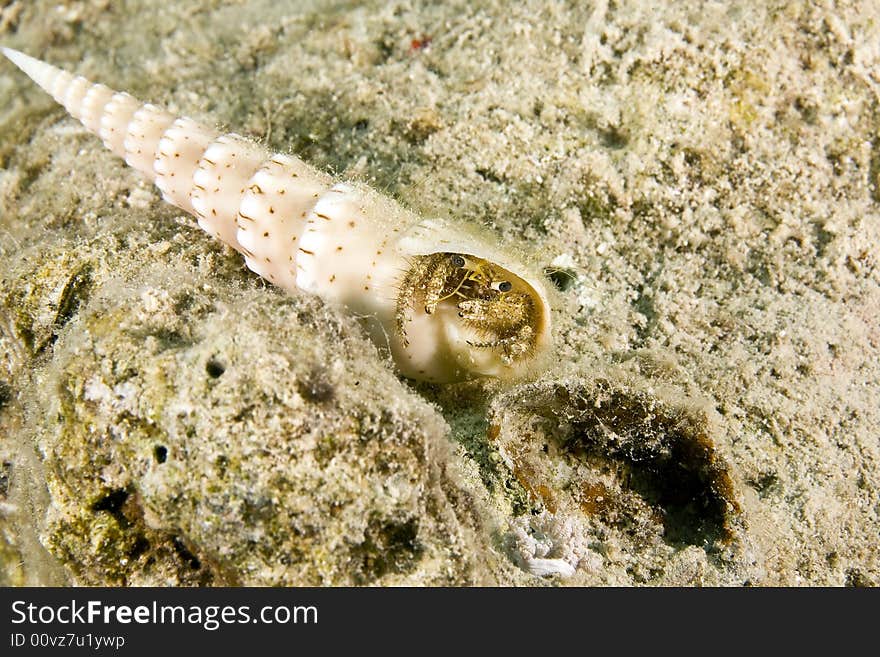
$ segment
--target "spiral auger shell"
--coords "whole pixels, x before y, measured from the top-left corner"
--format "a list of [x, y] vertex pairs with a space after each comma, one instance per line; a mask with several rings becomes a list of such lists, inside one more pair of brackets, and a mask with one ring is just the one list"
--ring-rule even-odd
[[470, 226], [438, 220], [424, 220], [393, 201], [361, 186], [337, 182], [295, 156], [269, 153], [259, 145], [233, 133], [222, 134], [187, 117], [177, 117], [160, 108], [5, 47], [2, 52], [115, 153], [157, 185], [164, 200], [195, 216], [201, 228], [242, 254], [249, 269], [291, 293], [304, 290], [361, 316], [378, 347], [391, 353], [402, 375], [439, 383], [487, 376], [513, 379], [533, 372], [545, 362], [551, 343], [550, 306], [542, 277]]

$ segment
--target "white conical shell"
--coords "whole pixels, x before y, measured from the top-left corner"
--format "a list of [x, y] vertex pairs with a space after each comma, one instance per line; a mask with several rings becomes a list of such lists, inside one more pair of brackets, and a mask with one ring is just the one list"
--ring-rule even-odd
[[[14, 50], [3, 48], [3, 53], [87, 127], [102, 138], [106, 146], [155, 183], [167, 201], [195, 215], [204, 230], [243, 254], [249, 269], [290, 291], [303, 290], [345, 307], [363, 319], [377, 345], [390, 351], [402, 373], [413, 378], [442, 382], [485, 376], [516, 376], [531, 368], [550, 345], [550, 306], [542, 278], [488, 236], [471, 227], [443, 221], [424, 221], [393, 201], [361, 187], [334, 181], [296, 157], [269, 153], [256, 144], [235, 134], [222, 134], [187, 118], [178, 118], [157, 107], [66, 72]], [[432, 254], [459, 254], [477, 257], [507, 271], [530, 288], [537, 306], [532, 328], [536, 331], [529, 356], [513, 363], [494, 348], [476, 347], [481, 337], [463, 321], [453, 304], [440, 305], [433, 313], [413, 311], [407, 319], [406, 336], [400, 334], [398, 316], [403, 278], [415, 259]]]

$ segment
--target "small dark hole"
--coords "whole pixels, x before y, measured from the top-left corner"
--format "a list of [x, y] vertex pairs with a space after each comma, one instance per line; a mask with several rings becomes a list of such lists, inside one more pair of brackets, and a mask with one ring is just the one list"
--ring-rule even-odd
[[328, 377], [326, 372], [319, 368], [314, 368], [303, 377], [298, 380], [296, 384], [297, 391], [306, 401], [318, 403], [324, 403], [334, 399], [335, 392], [332, 380]]
[[179, 557], [188, 565], [191, 570], [198, 570], [201, 566], [200, 560], [188, 549], [183, 540], [179, 537], [174, 537], [172, 540], [172, 544]]
[[0, 411], [13, 399], [13, 394], [11, 386], [5, 381], [0, 380]]
[[112, 514], [118, 513], [122, 508], [128, 498], [129, 494], [125, 489], [115, 489], [110, 491], [92, 505], [91, 509], [96, 512], [101, 511], [106, 511]]
[[136, 538], [132, 546], [129, 551], [128, 555], [130, 559], [137, 559], [150, 549], [150, 544], [147, 538], [142, 535], [136, 536]]
[[167, 447], [160, 445], [154, 446], [154, 456], [156, 461], [161, 464], [166, 462], [167, 458]]
[[211, 358], [206, 364], [206, 371], [210, 377], [214, 378], [218, 378], [223, 375], [225, 371], [225, 367], [219, 362]]
[[549, 268], [544, 271], [548, 277], [557, 289], [564, 292], [570, 289], [575, 284], [577, 277], [575, 273], [569, 270], [563, 269], [553, 269]]
[[0, 465], [0, 499], [8, 497], [9, 487], [9, 481], [12, 470], [12, 463], [8, 461], [3, 461]]
[[608, 147], [614, 149], [620, 149], [627, 145], [629, 138], [625, 130], [617, 127], [612, 127], [606, 130], [600, 130], [599, 133], [600, 138], [603, 144]]

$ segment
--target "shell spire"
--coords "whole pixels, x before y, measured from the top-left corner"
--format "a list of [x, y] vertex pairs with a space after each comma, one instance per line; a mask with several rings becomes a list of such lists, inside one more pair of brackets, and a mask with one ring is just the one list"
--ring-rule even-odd
[[424, 221], [393, 201], [360, 186], [336, 182], [294, 156], [267, 153], [262, 147], [234, 133], [225, 134], [71, 73], [7, 47], [1, 52], [130, 165], [156, 184], [164, 199], [196, 217], [201, 228], [243, 254], [248, 268], [290, 292], [308, 291], [361, 316], [378, 348], [389, 351], [403, 375], [438, 383], [484, 376], [510, 378], [531, 374], [545, 362], [551, 342], [550, 308], [542, 277], [470, 227], [450, 222]]

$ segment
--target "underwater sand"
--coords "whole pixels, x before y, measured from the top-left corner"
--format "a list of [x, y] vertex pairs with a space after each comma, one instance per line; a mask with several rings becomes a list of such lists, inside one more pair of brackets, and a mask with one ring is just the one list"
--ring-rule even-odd
[[880, 578], [880, 10], [875, 2], [686, 3], [519, 3], [145, 2], [13, 0], [0, 7], [0, 43], [199, 120], [252, 136], [274, 150], [295, 153], [322, 169], [368, 183], [424, 214], [482, 222], [524, 250], [540, 254], [557, 285], [557, 359], [535, 382], [432, 386], [401, 380], [347, 314], [306, 296], [289, 297], [249, 272], [236, 254], [210, 239], [8, 62], [0, 67], [0, 584], [110, 584], [876, 585]]

